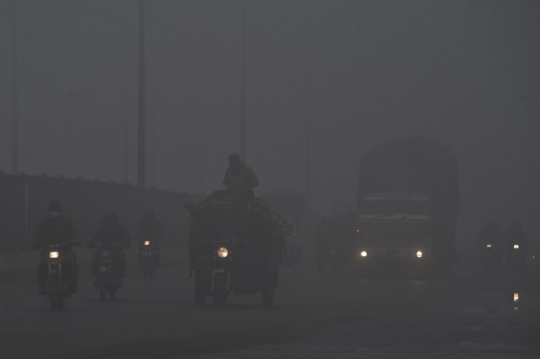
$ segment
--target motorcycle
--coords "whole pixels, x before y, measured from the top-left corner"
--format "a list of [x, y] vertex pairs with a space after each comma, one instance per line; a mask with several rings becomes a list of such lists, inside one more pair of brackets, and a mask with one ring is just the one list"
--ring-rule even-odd
[[154, 272], [158, 266], [158, 257], [156, 251], [155, 241], [155, 237], [150, 240], [145, 240], [142, 247], [140, 261], [140, 267], [143, 273], [145, 278], [152, 277], [154, 276]]
[[482, 254], [482, 261], [487, 268], [490, 269], [496, 268], [499, 264], [501, 259], [501, 254], [502, 254], [497, 245], [490, 243], [486, 243], [484, 248], [481, 249], [483, 249]]
[[98, 275], [96, 288], [100, 295], [100, 300], [106, 300], [108, 295], [110, 300], [114, 300], [119, 286], [119, 280], [114, 261], [114, 252], [117, 247], [121, 247], [124, 245], [120, 243], [110, 244], [102, 244], [96, 243], [98, 250], [100, 259], [98, 267]]
[[209, 241], [203, 241], [190, 247], [190, 262], [191, 274], [194, 274], [194, 296], [196, 305], [204, 305], [207, 296], [213, 297], [215, 306], [221, 306], [226, 303], [231, 292], [236, 296], [250, 295], [261, 292], [264, 306], [271, 307], [273, 304], [275, 289], [278, 283], [280, 258], [282, 249], [272, 248], [256, 248], [245, 241], [236, 239], [232, 240], [217, 240], [213, 239]]
[[507, 249], [506, 256], [507, 263], [510, 268], [514, 269], [518, 269], [524, 267], [526, 263], [527, 259], [526, 249], [523, 244], [514, 243], [509, 245]]
[[46, 249], [48, 265], [46, 284], [46, 290], [45, 297], [50, 303], [52, 310], [63, 310], [65, 307], [65, 302], [68, 297], [70, 297], [67, 282], [67, 275], [64, 275], [62, 271], [63, 253], [67, 245], [62, 245], [56, 244], [52, 245], [48, 244], [42, 244]]

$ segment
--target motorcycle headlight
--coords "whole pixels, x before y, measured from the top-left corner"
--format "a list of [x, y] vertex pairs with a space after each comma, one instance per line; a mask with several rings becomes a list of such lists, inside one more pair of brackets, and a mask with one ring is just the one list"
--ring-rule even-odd
[[150, 246], [150, 241], [144, 241], [144, 246]]
[[491, 244], [487, 244], [487, 248], [492, 248], [492, 245]]
[[365, 251], [361, 251], [360, 254], [361, 257], [367, 257], [367, 252]]
[[416, 254], [417, 257], [420, 258], [422, 257], [423, 253], [420, 251], [419, 250]]
[[519, 249], [519, 245], [518, 244], [514, 244], [513, 248], [515, 249]]
[[218, 257], [222, 258], [226, 258], [228, 256], [229, 252], [227, 248], [225, 247], [220, 247], [217, 251], [217, 253]]
[[54, 252], [50, 252], [50, 258], [55, 259], [59, 257], [59, 252], [53, 251]]

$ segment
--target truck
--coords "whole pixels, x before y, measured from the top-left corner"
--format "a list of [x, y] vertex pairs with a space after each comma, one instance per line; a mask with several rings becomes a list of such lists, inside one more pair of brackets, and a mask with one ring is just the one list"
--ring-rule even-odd
[[458, 257], [455, 249], [456, 225], [460, 207], [458, 162], [455, 156], [446, 146], [431, 138], [414, 136], [396, 138], [376, 146], [367, 151], [360, 162], [357, 199], [358, 203], [357, 257], [357, 267], [360, 272], [367, 273], [375, 271], [394, 271], [403, 267], [410, 267], [428, 274], [445, 274]]

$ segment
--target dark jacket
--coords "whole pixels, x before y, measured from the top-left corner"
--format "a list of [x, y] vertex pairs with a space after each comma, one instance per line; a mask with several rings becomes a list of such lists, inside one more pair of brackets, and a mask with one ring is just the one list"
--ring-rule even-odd
[[252, 189], [256, 187], [259, 183], [258, 179], [253, 169], [247, 165], [243, 164], [240, 168], [234, 169], [230, 167], [227, 169], [223, 183], [227, 188], [232, 189]]
[[62, 214], [59, 218], [54, 219], [47, 217], [40, 221], [36, 229], [34, 241], [34, 247], [39, 248], [43, 243], [50, 244], [60, 244], [69, 243], [76, 244], [77, 240], [77, 233], [71, 218]]

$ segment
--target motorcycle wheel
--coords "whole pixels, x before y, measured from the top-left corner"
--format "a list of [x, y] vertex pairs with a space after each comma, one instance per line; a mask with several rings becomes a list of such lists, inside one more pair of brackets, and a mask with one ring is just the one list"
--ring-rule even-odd
[[104, 301], [107, 299], [107, 288], [106, 283], [108, 282], [105, 277], [107, 275], [103, 272], [99, 274], [99, 278], [98, 282], [100, 297], [101, 300]]
[[196, 270], [194, 274], [194, 296], [195, 304], [199, 306], [201, 306], [205, 304], [206, 298], [206, 292], [203, 288], [202, 283], [201, 272]]
[[49, 278], [47, 285], [47, 290], [51, 307], [52, 310], [55, 311], [58, 309], [58, 304], [57, 300], [58, 294], [58, 288], [55, 282], [55, 278]]
[[57, 305], [59, 310], [64, 310], [65, 306], [66, 297], [62, 294], [59, 294], [58, 298], [57, 296]]

